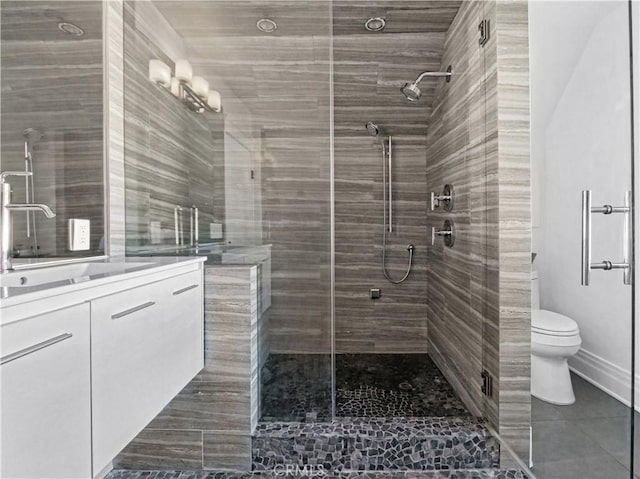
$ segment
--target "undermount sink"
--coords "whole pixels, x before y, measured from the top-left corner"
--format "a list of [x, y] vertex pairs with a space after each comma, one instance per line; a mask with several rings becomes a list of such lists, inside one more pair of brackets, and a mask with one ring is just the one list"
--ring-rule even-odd
[[77, 282], [86, 281], [92, 276], [110, 274], [120, 274], [141, 267], [149, 266], [149, 263], [102, 263], [86, 262], [72, 264], [61, 266], [55, 266], [21, 270], [5, 273], [0, 275], [0, 287], [29, 287], [62, 281], [77, 280]]

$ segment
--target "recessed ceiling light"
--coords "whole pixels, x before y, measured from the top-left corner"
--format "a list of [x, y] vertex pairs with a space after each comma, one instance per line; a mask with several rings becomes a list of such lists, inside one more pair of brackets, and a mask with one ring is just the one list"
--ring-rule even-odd
[[58, 24], [58, 28], [65, 33], [70, 35], [77, 36], [82, 36], [86, 33], [85, 32], [82, 28], [74, 24], [66, 22], [62, 22]]
[[366, 20], [364, 25], [366, 30], [374, 32], [380, 31], [384, 29], [386, 25], [386, 20], [381, 17], [373, 17]]
[[265, 18], [261, 18], [263, 19], [258, 20], [256, 24], [257, 28], [261, 31], [266, 33], [270, 33], [274, 32], [277, 28], [277, 25], [275, 21], [271, 19]]

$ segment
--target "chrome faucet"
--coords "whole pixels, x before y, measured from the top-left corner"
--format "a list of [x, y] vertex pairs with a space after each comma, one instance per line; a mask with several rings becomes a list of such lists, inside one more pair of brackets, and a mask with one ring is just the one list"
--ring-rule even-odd
[[10, 176], [30, 177], [33, 172], [25, 171], [9, 171], [0, 173], [1, 202], [0, 217], [1, 230], [0, 255], [0, 273], [4, 273], [12, 269], [11, 257], [13, 238], [13, 231], [11, 213], [13, 211], [42, 211], [48, 219], [56, 216], [49, 206], [42, 204], [11, 204], [11, 188], [10, 184], [6, 182], [6, 178]]

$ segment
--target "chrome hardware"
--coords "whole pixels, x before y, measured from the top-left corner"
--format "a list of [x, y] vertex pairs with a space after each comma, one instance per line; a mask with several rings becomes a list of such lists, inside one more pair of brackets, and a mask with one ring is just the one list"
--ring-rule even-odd
[[74, 335], [71, 333], [64, 333], [49, 339], [28, 347], [7, 355], [0, 358], [0, 365], [2, 365], [48, 347], [68, 339]]
[[439, 195], [431, 191], [431, 209], [432, 211], [438, 208], [442, 205], [445, 211], [452, 211], [454, 202], [453, 199], [453, 186], [449, 184], [446, 184], [443, 189], [443, 193]]
[[194, 205], [192, 208], [193, 214], [193, 218], [192, 223], [195, 236], [192, 242], [192, 245], [197, 245], [199, 240], [199, 212], [198, 208]]
[[194, 284], [181, 289], [177, 290], [172, 293], [173, 296], [179, 295], [186, 292], [190, 290], [198, 287], [198, 285], [196, 284]]
[[115, 314], [111, 316], [111, 320], [119, 319], [126, 316], [155, 305], [155, 302], [151, 301], [145, 303], [140, 305]]
[[184, 232], [183, 227], [182, 212], [183, 208], [177, 204], [174, 208], [174, 224], [175, 242], [176, 246], [184, 245]]
[[188, 107], [188, 108], [197, 113], [210, 112], [214, 112], [218, 113], [219, 111], [215, 110], [209, 106], [207, 102], [198, 96], [189, 84], [185, 81], [180, 81], [179, 86], [179, 91], [178, 96]]
[[455, 240], [455, 226], [452, 220], [445, 220], [443, 227], [443, 229], [437, 230], [434, 226], [432, 229], [431, 244], [435, 245], [436, 236], [440, 236], [443, 237], [445, 246], [450, 247], [454, 246]]
[[490, 21], [485, 19], [484, 19], [479, 23], [478, 28], [480, 37], [478, 42], [480, 46], [484, 46], [488, 41], [490, 37]]
[[[581, 283], [584, 287], [590, 285], [590, 270], [595, 269], [607, 271], [618, 269], [623, 269], [623, 284], [628, 285], [632, 285], [632, 270], [631, 257], [632, 245], [631, 216], [631, 191], [626, 191], [624, 206], [618, 207], [610, 205], [605, 205], [598, 207], [593, 207], [592, 203], [591, 190], [582, 190], [582, 238]], [[623, 235], [623, 257], [622, 262], [614, 262], [606, 260], [596, 263], [591, 263], [592, 249], [591, 241], [592, 231], [592, 224], [591, 215], [597, 213], [608, 215], [619, 213], [624, 214]]]
[[185, 245], [185, 239], [183, 214], [188, 208], [189, 214], [189, 246], [197, 245], [199, 234], [199, 210], [195, 205], [191, 207], [187, 208], [177, 205], [174, 208], [174, 226], [175, 242], [176, 246], [181, 246]]
[[393, 203], [392, 198], [392, 138], [390, 135], [388, 138], [388, 217], [389, 221], [388, 226], [388, 230], [390, 233], [393, 231], [392, 222], [393, 209], [392, 207]]
[[10, 176], [27, 177], [32, 176], [32, 172], [22, 171], [9, 171], [0, 173], [0, 222], [1, 226], [0, 257], [0, 272], [5, 272], [12, 269], [11, 256], [13, 239], [12, 236], [12, 230], [11, 211], [41, 211], [48, 218], [52, 218], [56, 216], [54, 212], [47, 205], [34, 203], [16, 204], [11, 204], [11, 188], [10, 184], [6, 182], [6, 178]]
[[489, 372], [484, 368], [481, 373], [481, 378], [482, 382], [481, 391], [485, 396], [491, 397], [493, 390], [492, 377]]

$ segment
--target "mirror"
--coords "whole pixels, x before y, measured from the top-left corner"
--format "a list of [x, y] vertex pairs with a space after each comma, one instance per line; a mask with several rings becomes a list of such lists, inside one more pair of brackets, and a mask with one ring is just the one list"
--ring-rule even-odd
[[[91, 256], [104, 254], [105, 209], [103, 125], [103, 45], [102, 2], [88, 1], [27, 2], [17, 0], [0, 2], [1, 33], [0, 58], [2, 73], [0, 171], [32, 171], [31, 178], [9, 178], [13, 193], [13, 203], [45, 203], [56, 213], [56, 218], [48, 219], [38, 212], [24, 212], [13, 214], [13, 257], [46, 257]], [[69, 239], [69, 222], [73, 219], [89, 220], [89, 242], [79, 250], [71, 251]]]

